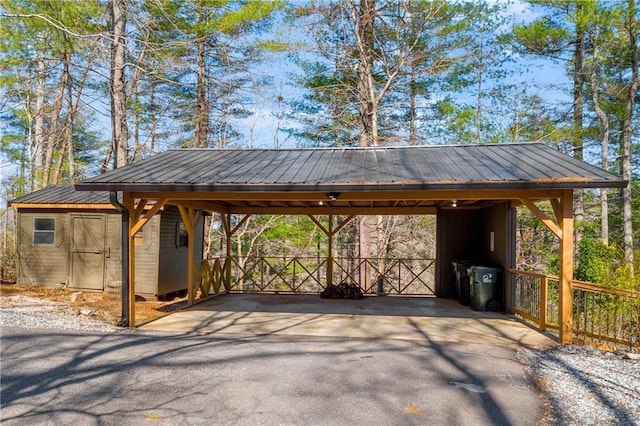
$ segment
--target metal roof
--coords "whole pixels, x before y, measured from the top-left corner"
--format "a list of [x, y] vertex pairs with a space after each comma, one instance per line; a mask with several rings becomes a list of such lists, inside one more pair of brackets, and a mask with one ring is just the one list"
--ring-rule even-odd
[[534, 189], [560, 189], [622, 187], [627, 183], [619, 177], [539, 143], [518, 144], [463, 145], [357, 148], [296, 149], [199, 149], [171, 150], [92, 178], [75, 185], [78, 190], [112, 191], [271, 192], [381, 191], [414, 190]]
[[9, 201], [10, 206], [24, 204], [35, 205], [60, 206], [72, 204], [77, 205], [96, 205], [96, 207], [111, 206], [108, 192], [100, 191], [77, 191], [73, 185], [52, 185], [47, 187], [33, 192]]

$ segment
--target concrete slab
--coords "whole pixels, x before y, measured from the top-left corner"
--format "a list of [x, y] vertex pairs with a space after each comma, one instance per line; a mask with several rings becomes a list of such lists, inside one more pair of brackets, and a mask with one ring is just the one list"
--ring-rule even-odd
[[555, 345], [553, 340], [508, 315], [491, 312], [478, 312], [458, 304], [455, 300], [430, 298], [368, 297], [358, 300], [344, 300], [322, 299], [316, 295], [231, 294], [215, 298], [141, 326], [142, 330], [189, 334], [203, 334], [257, 336], [312, 336], [326, 338], [389, 339], [436, 343], [475, 343], [506, 347], [526, 346], [531, 347], [543, 347]]

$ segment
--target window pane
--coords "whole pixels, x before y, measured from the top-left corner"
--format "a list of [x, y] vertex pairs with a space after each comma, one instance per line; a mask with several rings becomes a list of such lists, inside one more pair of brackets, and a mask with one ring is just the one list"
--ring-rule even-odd
[[51, 218], [38, 218], [34, 219], [34, 230], [37, 231], [54, 231], [55, 229], [55, 219]]
[[53, 232], [34, 232], [34, 244], [38, 245], [53, 244], [54, 244], [54, 239], [55, 233]]

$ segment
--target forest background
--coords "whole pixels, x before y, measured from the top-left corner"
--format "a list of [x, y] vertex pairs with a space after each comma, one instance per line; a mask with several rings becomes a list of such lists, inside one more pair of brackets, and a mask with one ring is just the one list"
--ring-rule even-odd
[[[578, 191], [575, 198], [576, 279], [628, 288], [637, 287], [640, 229], [640, 132], [638, 84], [640, 19], [635, 1], [557, 0], [513, 1], [342, 0], [338, 1], [148, 0], [74, 1], [0, 0], [0, 139], [2, 263], [2, 280], [15, 278], [15, 245], [13, 213], [4, 202], [51, 184], [69, 184], [171, 148], [261, 148], [541, 142], [622, 176], [630, 184], [622, 190]], [[432, 217], [366, 217], [345, 228], [338, 238], [338, 248], [344, 256], [434, 258], [435, 224]], [[233, 243], [236, 255], [319, 255], [323, 250], [317, 229], [306, 217], [256, 216], [246, 222]], [[558, 272], [554, 236], [526, 210], [518, 210], [518, 264], [520, 268], [548, 273]], [[210, 222], [207, 254], [217, 254], [220, 228], [215, 214]]]

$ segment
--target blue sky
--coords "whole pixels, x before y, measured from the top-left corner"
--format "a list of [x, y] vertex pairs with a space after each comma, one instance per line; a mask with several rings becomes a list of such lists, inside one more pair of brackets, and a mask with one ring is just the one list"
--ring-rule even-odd
[[[287, 101], [301, 95], [301, 90], [293, 87], [289, 84], [290, 72], [296, 68], [291, 62], [285, 60], [284, 55], [271, 55], [282, 60], [260, 66], [253, 70], [258, 74], [273, 76], [273, 85], [265, 87], [254, 105], [246, 105], [249, 109], [253, 111], [253, 115], [243, 120], [236, 120], [236, 124], [241, 127], [247, 141], [253, 138], [254, 147], [274, 147], [274, 140], [278, 140], [279, 146], [291, 146], [295, 141], [286, 140], [287, 135], [283, 132], [276, 132], [276, 119], [273, 114], [277, 112], [277, 105], [271, 101], [281, 94]], [[564, 71], [564, 64], [527, 57], [522, 59], [529, 64], [529, 69], [513, 77], [520, 85], [526, 86], [530, 93], [538, 93], [554, 101], [566, 101], [569, 90], [555, 92], [548, 90], [549, 83], [560, 84], [568, 86], [569, 82]], [[98, 112], [95, 123], [95, 130], [107, 140], [110, 136], [110, 120], [108, 116], [109, 106], [106, 99], [94, 100], [93, 108]], [[520, 1], [508, 3], [507, 12], [516, 15], [516, 21], [529, 21], [536, 18], [536, 14], [532, 13], [527, 4]], [[287, 40], [296, 40], [301, 38], [300, 29], [287, 25], [282, 25], [275, 29], [280, 37]], [[17, 172], [16, 166], [5, 159], [0, 158], [0, 173], [3, 177]], [[296, 124], [287, 122], [288, 127]]]

